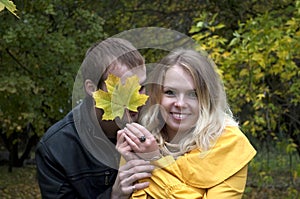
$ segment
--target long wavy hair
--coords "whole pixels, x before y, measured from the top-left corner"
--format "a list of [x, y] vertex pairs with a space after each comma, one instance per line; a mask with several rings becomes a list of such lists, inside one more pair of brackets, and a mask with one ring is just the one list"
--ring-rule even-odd
[[[208, 151], [222, 133], [226, 125], [237, 126], [238, 124], [234, 119], [227, 103], [226, 96], [223, 84], [216, 70], [216, 67], [212, 61], [205, 55], [193, 50], [182, 49], [178, 49], [173, 51], [161, 60], [151, 72], [148, 77], [146, 88], [149, 95], [149, 99], [141, 114], [140, 123], [146, 127], [155, 137], [164, 155], [173, 155], [175, 158], [193, 149], [198, 148], [202, 151]], [[196, 90], [199, 106], [199, 117], [194, 126], [183, 136], [182, 135], [177, 138], [175, 142], [168, 140], [167, 134], [165, 126], [165, 122], [162, 116], [162, 111], [164, 111], [160, 105], [163, 92], [163, 88], [166, 71], [175, 65], [183, 67], [192, 77]]]

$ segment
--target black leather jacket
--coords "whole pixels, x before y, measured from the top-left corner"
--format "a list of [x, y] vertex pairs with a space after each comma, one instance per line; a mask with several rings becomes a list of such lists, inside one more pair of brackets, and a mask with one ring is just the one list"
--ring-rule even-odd
[[92, 155], [82, 143], [74, 122], [73, 110], [64, 117], [64, 118], [54, 125], [47, 131], [38, 144], [36, 150], [36, 157], [38, 180], [42, 196], [42, 198], [58, 199], [59, 198], [86, 198], [90, 199], [101, 198], [110, 198], [112, 188], [118, 172], [116, 168], [113, 168], [102, 163]]

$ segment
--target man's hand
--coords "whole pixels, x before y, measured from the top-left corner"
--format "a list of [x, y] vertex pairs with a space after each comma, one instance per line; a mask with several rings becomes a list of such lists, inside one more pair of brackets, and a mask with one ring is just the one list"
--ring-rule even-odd
[[154, 169], [155, 167], [148, 162], [143, 160], [135, 159], [136, 160], [131, 160], [121, 167], [120, 167], [118, 175], [116, 180], [113, 186], [112, 191], [111, 198], [114, 199], [128, 199], [133, 192], [137, 190], [145, 189], [149, 186], [149, 182], [137, 182], [142, 179], [151, 177], [151, 173]]

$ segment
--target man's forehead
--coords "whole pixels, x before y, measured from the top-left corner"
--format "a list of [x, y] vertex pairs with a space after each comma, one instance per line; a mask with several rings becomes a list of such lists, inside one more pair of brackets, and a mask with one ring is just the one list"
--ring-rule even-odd
[[129, 68], [128, 66], [120, 64], [113, 66], [109, 68], [107, 72], [108, 74], [112, 74], [122, 79], [120, 80], [124, 83], [127, 78], [133, 76], [133, 75], [137, 75], [140, 81], [140, 83], [143, 83], [146, 79], [146, 69], [145, 65], [138, 66], [133, 68]]

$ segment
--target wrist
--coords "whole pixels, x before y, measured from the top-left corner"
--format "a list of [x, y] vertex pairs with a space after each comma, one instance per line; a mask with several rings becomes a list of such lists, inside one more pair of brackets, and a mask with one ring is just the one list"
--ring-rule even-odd
[[120, 199], [125, 197], [122, 197], [122, 195], [121, 191], [118, 191], [121, 189], [120, 184], [119, 177], [118, 175], [113, 186], [112, 187], [111, 192], [110, 199]]
[[112, 190], [110, 199], [125, 199], [130, 198], [128, 197], [130, 196], [126, 197], [122, 194], [121, 193], [120, 191], [114, 190], [116, 191]]
[[141, 158], [146, 161], [154, 161], [159, 159], [163, 157], [159, 150], [157, 150], [152, 152], [146, 153], [138, 153], [137, 155]]
[[152, 158], [147, 160], [148, 161], [155, 161], [160, 159], [161, 157], [162, 159], [162, 155], [160, 154], [158, 155], [157, 155], [153, 157]]

